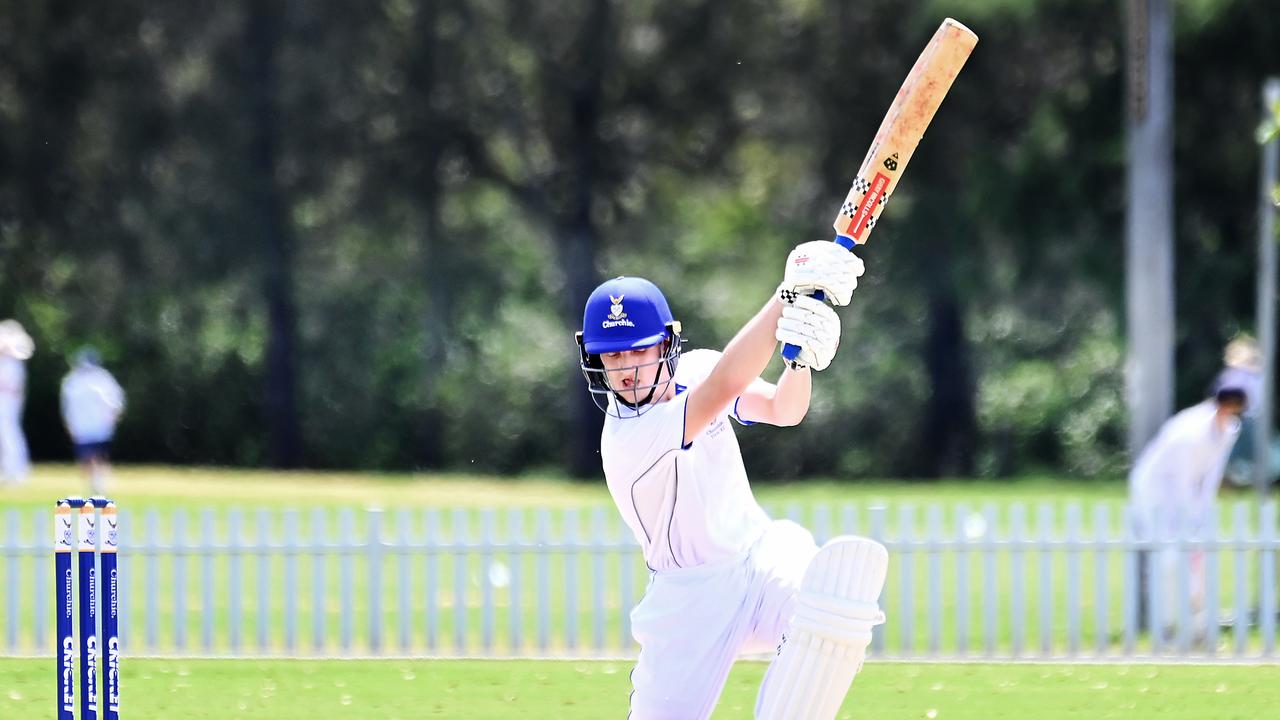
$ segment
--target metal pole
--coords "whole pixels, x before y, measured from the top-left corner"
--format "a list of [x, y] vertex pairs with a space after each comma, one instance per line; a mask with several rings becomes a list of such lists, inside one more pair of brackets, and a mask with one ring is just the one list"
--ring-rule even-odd
[[[1257, 279], [1257, 306], [1256, 313], [1259, 343], [1263, 354], [1263, 391], [1254, 432], [1254, 481], [1260, 497], [1265, 498], [1271, 479], [1271, 441], [1273, 416], [1274, 368], [1276, 337], [1276, 296], [1277, 254], [1275, 230], [1275, 209], [1272, 193], [1277, 184], [1277, 157], [1280, 152], [1280, 140], [1273, 139], [1262, 147], [1261, 160], [1259, 212], [1259, 261]], [[1280, 100], [1280, 78], [1272, 77], [1263, 84], [1264, 119], [1273, 119], [1273, 109]]]
[[1126, 257], [1126, 333], [1128, 348], [1126, 367], [1126, 399], [1129, 412], [1129, 449], [1134, 459], [1173, 411], [1174, 335], [1174, 278], [1173, 135], [1173, 15], [1170, 0], [1128, 0], [1128, 71]]

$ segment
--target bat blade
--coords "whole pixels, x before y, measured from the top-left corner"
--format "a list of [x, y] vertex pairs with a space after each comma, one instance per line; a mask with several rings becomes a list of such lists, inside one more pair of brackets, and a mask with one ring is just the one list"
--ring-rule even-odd
[[922, 52], [904, 81], [883, 120], [833, 224], [839, 242], [848, 248], [854, 243], [865, 243], [932, 119], [978, 40], [976, 34], [954, 19], [946, 18]]
[[[835, 241], [850, 250], [868, 239], [914, 152], [949, 89], [978, 41], [977, 35], [955, 19], [946, 17], [917, 59], [897, 93], [881, 124], [834, 222]], [[787, 343], [781, 352], [784, 358], [792, 362], [800, 351], [799, 347]], [[813, 296], [823, 300], [823, 293], [817, 292]]]

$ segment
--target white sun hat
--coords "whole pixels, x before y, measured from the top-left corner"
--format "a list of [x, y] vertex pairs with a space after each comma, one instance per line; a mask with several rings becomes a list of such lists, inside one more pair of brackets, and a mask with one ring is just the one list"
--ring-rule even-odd
[[7, 354], [24, 361], [30, 358], [34, 351], [34, 341], [19, 322], [12, 319], [0, 321], [0, 354]]
[[1238, 368], [1260, 373], [1263, 363], [1262, 351], [1258, 342], [1250, 336], [1242, 334], [1231, 341], [1226, 347], [1224, 353], [1224, 364], [1229, 367]]

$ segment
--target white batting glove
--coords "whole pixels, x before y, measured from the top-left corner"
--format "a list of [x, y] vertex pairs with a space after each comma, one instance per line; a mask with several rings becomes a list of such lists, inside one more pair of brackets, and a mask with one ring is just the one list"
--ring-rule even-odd
[[849, 303], [859, 277], [864, 274], [865, 268], [862, 260], [836, 242], [828, 241], [811, 241], [799, 245], [791, 251], [787, 260], [783, 283], [778, 287], [779, 296], [784, 302], [791, 303], [793, 298], [800, 295], [808, 295], [820, 290], [825, 293], [826, 299], [836, 306], [843, 306]]
[[798, 346], [801, 352], [789, 363], [792, 368], [808, 367], [820, 371], [829, 366], [838, 348], [841, 329], [840, 321], [834, 309], [823, 302], [801, 294], [794, 299], [793, 304], [784, 305], [776, 328], [776, 337], [780, 342]]

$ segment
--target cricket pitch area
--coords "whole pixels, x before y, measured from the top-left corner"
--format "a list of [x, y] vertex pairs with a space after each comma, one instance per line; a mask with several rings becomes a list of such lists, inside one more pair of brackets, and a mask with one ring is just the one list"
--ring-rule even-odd
[[[483, 719], [514, 718], [590, 719], [626, 716], [631, 661], [564, 660], [280, 660], [128, 659], [123, 666], [121, 714], [136, 718], [248, 719], [311, 720], [442, 718]], [[857, 678], [838, 718], [951, 720], [1156, 718], [1160, 720], [1249, 719], [1270, 716], [1280, 702], [1280, 668], [1274, 665], [905, 663], [870, 661]], [[51, 658], [0, 658], [0, 716], [8, 720], [35, 720], [49, 717], [54, 687]], [[760, 662], [739, 662], [731, 673], [713, 719], [726, 720], [752, 717], [755, 695], [766, 666]]]

